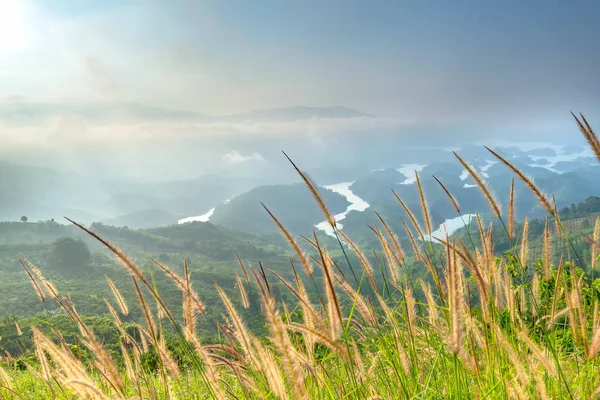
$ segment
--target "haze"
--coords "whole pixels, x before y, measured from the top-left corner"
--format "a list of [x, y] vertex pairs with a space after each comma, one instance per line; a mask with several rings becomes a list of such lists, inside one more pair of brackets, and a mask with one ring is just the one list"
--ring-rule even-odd
[[[277, 166], [287, 165], [279, 150], [285, 150], [306, 169], [372, 167], [384, 166], [409, 146], [458, 146], [468, 142], [523, 141], [571, 141], [573, 125], [569, 111], [581, 111], [595, 121], [600, 97], [599, 56], [600, 32], [596, 17], [600, 9], [597, 2], [504, 1], [500, 2], [460, 1], [391, 2], [319, 1], [281, 2], [207, 1], [54, 1], [0, 0], [0, 158], [14, 163], [48, 167], [112, 179], [187, 179], [209, 174], [233, 176], [268, 175], [275, 181], [291, 178]], [[387, 139], [389, 154], [381, 154], [379, 143]]]

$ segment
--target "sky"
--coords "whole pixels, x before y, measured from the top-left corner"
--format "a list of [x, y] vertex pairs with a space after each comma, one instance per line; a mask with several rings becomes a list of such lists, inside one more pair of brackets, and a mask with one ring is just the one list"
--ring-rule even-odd
[[[582, 112], [595, 120], [600, 104], [600, 24], [600, 1], [513, 1], [440, 0], [402, 1], [304, 0], [300, 1], [84, 0], [0, 0], [0, 135], [21, 148], [60, 143], [62, 148], [87, 140], [95, 143], [111, 140], [144, 140], [158, 131], [172, 139], [183, 132], [204, 135], [215, 134], [214, 126], [194, 126], [182, 130], [181, 123], [153, 122], [141, 118], [133, 123], [100, 123], [73, 110], [73, 104], [115, 104], [132, 103], [211, 115], [240, 113], [252, 110], [300, 106], [345, 106], [378, 116], [374, 126], [395, 124], [399, 127], [434, 126], [441, 132], [459, 135], [464, 128], [474, 133], [468, 138], [501, 135], [507, 132], [542, 135], [561, 133], [573, 126], [569, 111]], [[221, 159], [260, 161], [262, 155], [251, 150], [245, 154], [230, 146], [219, 155]], [[15, 104], [31, 104], [27, 116], [39, 109], [46, 110], [43, 117], [26, 120], [14, 117]], [[279, 126], [260, 129], [237, 126], [218, 130], [280, 132]], [[295, 132], [303, 136], [312, 129], [302, 125]]]

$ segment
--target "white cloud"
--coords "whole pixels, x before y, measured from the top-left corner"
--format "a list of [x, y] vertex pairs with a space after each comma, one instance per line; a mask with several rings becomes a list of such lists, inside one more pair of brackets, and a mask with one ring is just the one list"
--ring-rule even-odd
[[228, 164], [236, 164], [245, 163], [253, 161], [264, 161], [264, 158], [260, 154], [255, 152], [248, 155], [244, 155], [236, 150], [232, 150], [222, 156], [222, 160]]

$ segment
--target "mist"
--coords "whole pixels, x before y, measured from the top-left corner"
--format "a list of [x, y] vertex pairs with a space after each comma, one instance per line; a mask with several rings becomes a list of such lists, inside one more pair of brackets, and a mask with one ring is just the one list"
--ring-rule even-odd
[[[354, 2], [340, 9], [341, 3], [302, 2], [286, 8], [274, 1], [252, 5], [214, 2], [111, 2], [107, 4], [5, 0], [0, 45], [0, 158], [5, 177], [5, 208], [0, 217], [15, 221], [25, 212], [35, 219], [61, 218], [64, 214], [80, 216], [84, 221], [111, 220], [121, 215], [152, 210], [166, 213], [164, 222], [201, 214], [235, 196], [262, 185], [295, 183], [299, 179], [282, 150], [322, 186], [355, 180], [373, 170], [415, 163], [426, 164], [454, 159], [449, 149], [465, 149], [474, 144], [526, 146], [526, 142], [577, 145], [585, 144], [576, 134], [570, 111], [584, 112], [591, 121], [598, 119], [600, 80], [596, 72], [598, 39], [594, 2], [573, 6], [538, 2], [542, 7], [514, 2], [479, 4], [459, 10], [444, 2], [434, 2], [434, 9], [415, 3], [389, 3], [377, 8]], [[13, 194], [17, 182], [22, 192]]]

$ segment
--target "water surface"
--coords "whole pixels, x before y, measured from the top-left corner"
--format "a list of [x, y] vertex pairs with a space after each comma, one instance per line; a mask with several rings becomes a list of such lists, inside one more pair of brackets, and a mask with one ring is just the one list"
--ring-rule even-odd
[[[342, 229], [343, 225], [338, 222], [346, 218], [347, 214], [351, 211], [356, 211], [361, 212], [365, 210], [369, 207], [368, 203], [353, 193], [350, 187], [354, 182], [344, 182], [331, 185], [324, 186], [324, 188], [328, 189], [345, 197], [350, 204], [345, 211], [334, 216], [336, 223], [338, 229]], [[327, 221], [323, 221], [318, 224], [315, 227], [330, 236], [335, 237], [333, 229]]]

